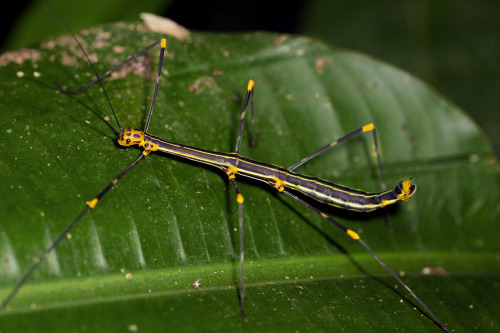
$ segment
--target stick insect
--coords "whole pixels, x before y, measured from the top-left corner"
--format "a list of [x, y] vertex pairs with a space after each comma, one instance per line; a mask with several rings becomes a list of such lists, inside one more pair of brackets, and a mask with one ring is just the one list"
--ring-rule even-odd
[[[391, 190], [373, 193], [356, 190], [341, 186], [316, 178], [298, 174], [294, 170], [308, 161], [347, 139], [365, 132], [372, 133], [378, 158], [379, 168], [381, 170], [374, 124], [368, 124], [333, 142], [312, 153], [286, 169], [281, 167], [248, 159], [239, 154], [247, 110], [251, 109], [251, 141], [256, 143], [254, 132], [254, 80], [249, 80], [238, 131], [236, 149], [231, 153], [221, 153], [183, 145], [163, 140], [148, 133], [155, 104], [166, 46], [166, 39], [162, 38], [115, 68], [100, 76], [94, 68], [85, 51], [64, 21], [61, 19], [85, 55], [97, 78], [88, 85], [99, 84], [106, 97], [119, 130], [113, 129], [118, 138], [118, 143], [126, 147], [138, 145], [143, 149], [142, 154], [95, 197], [87, 202], [84, 209], [60, 236], [52, 244], [19, 282], [1, 304], [3, 309], [36, 269], [69, 233], [72, 229], [90, 210], [94, 209], [103, 197], [128, 173], [140, 162], [151, 153], [160, 152], [215, 167], [223, 171], [229, 180], [230, 187], [235, 191], [238, 209], [238, 221], [240, 236], [240, 309], [241, 316], [246, 320], [245, 307], [244, 261], [243, 238], [244, 215], [243, 210], [244, 197], [240, 190], [236, 181], [237, 176], [247, 177], [264, 183], [316, 213], [355, 240], [399, 282], [420, 304], [441, 329], [448, 331], [446, 327], [415, 293], [380, 259], [362, 239], [358, 233], [346, 227], [315, 207], [310, 202], [295, 194], [299, 192], [317, 201], [341, 208], [357, 211], [372, 211], [402, 201], [407, 201], [415, 194], [416, 188], [410, 179], [403, 180]], [[114, 71], [157, 45], [161, 45], [154, 91], [147, 120], [143, 130], [122, 127], [106, 94], [102, 79]]]

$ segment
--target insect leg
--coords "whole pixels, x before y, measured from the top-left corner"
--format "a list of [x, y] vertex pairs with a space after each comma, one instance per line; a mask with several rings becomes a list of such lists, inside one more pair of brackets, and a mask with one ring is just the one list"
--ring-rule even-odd
[[260, 135], [258, 135], [256, 141], [254, 135], [254, 86], [255, 82], [253, 80], [249, 80], [247, 88], [247, 92], [244, 103], [243, 110], [241, 116], [239, 129], [236, 147], [235, 153], [239, 154], [243, 129], [248, 105], [249, 101], [251, 101], [251, 112], [252, 116], [251, 123], [251, 132], [250, 145], [253, 147], [257, 146], [260, 139]]
[[79, 215], [75, 219], [44, 252], [36, 262], [21, 279], [8, 295], [2, 302], [0, 306], [0, 310], [4, 309], [15, 296], [19, 290], [38, 267], [48, 256], [81, 219], [87, 212], [95, 207], [100, 199], [112, 188], [117, 184], [120, 179], [124, 176], [146, 156], [141, 154], [139, 158], [136, 160], [123, 171], [110, 183], [93, 199], [87, 202], [85, 207]]
[[379, 166], [379, 170], [384, 189], [385, 189], [385, 180], [383, 174], [380, 156], [378, 152], [378, 145], [375, 132], [375, 126], [371, 123], [370, 123], [336, 140], [331, 143], [324, 146], [313, 153], [307, 156], [291, 166], [286, 169], [292, 171], [294, 170], [308, 161], [317, 156], [341, 142], [353, 137], [364, 132], [372, 131], [373, 133], [375, 145], [375, 149], [378, 161]]
[[427, 312], [432, 318], [437, 325], [445, 332], [450, 332], [447, 328], [429, 308], [416, 294], [407, 284], [378, 257], [364, 241], [360, 238], [359, 234], [350, 229], [349, 229], [329, 216], [295, 195], [291, 193], [286, 190], [281, 191], [289, 197], [320, 215], [328, 221], [349, 235], [353, 239], [359, 241], [364, 248], [378, 261], [380, 265], [398, 281], [400, 285], [404, 287], [421, 305]]
[[[339, 143], [355, 136], [362, 133], [367, 132], [372, 132], [374, 144], [374, 150], [377, 158], [378, 170], [381, 182], [381, 189], [383, 192], [387, 188], [386, 184], [380, 155], [378, 146], [378, 142], [376, 134], [376, 130], [373, 122], [366, 125], [336, 140], [331, 143], [324, 146], [313, 153], [307, 156], [291, 166], [286, 169], [292, 171], [318, 155], [335, 146]], [[400, 231], [404, 230], [409, 227], [409, 223], [402, 228], [397, 228], [393, 226], [391, 216], [388, 212], [385, 215], [386, 224], [389, 229], [396, 231]]]
[[162, 66], [166, 45], [166, 40], [167, 39], [164, 38], [160, 39], [161, 45], [159, 60], [156, 77], [154, 91], [152, 99], [148, 116], [144, 131], [148, 131], [150, 123], [152, 116], [155, 103], [158, 89], [159, 81], [161, 73]]
[[148, 51], [153, 48], [157, 45], [161, 43], [161, 39], [160, 39], [147, 47], [143, 50], [132, 56], [123, 62], [114, 67], [103, 74], [95, 78], [95, 79], [76, 90], [70, 90], [62, 89], [61, 87], [61, 91], [68, 94], [78, 94], [84, 91], [89, 87], [98, 82], [112, 73], [118, 70], [125, 65], [129, 63]]
[[235, 177], [238, 169], [234, 167], [230, 167], [226, 172], [234, 188], [236, 193], [236, 197], [239, 207], [239, 223], [240, 245], [240, 266], [241, 270], [240, 275], [240, 311], [241, 315], [246, 322], [248, 319], [244, 312], [244, 295], [245, 291], [244, 284], [244, 240], [243, 217], [243, 206], [244, 198], [239, 189], [236, 182]]

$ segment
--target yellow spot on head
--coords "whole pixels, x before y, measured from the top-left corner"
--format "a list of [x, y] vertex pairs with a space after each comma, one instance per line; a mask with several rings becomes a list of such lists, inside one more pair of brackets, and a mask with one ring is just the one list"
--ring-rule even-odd
[[90, 201], [86, 202], [87, 206], [91, 208], [91, 209], [95, 207], [98, 202], [98, 200], [99, 199], [95, 198]]
[[255, 84], [256, 83], [252, 80], [249, 80], [247, 90], [250, 91], [252, 90]]
[[373, 123], [370, 123], [362, 127], [362, 131], [364, 132], [371, 131], [375, 129], [375, 127]]
[[358, 240], [360, 238], [359, 234], [349, 229], [347, 229], [346, 233], [351, 237], [356, 240]]
[[164, 38], [162, 38], [160, 44], [161, 44], [161, 48], [166, 48], [166, 39]]
[[242, 194], [240, 193], [237, 194], [237, 199], [236, 199], [239, 204], [242, 204], [244, 202], [244, 198]]

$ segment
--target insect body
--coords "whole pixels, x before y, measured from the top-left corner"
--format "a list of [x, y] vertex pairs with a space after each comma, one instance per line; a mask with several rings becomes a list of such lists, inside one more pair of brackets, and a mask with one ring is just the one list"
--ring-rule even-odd
[[411, 184], [410, 179], [401, 182], [393, 190], [376, 193], [370, 193], [341, 186], [324, 180], [295, 173], [285, 168], [256, 161], [243, 157], [236, 153], [221, 153], [169, 142], [140, 130], [129, 128], [119, 134], [118, 141], [120, 145], [125, 146], [137, 145], [144, 149], [142, 154], [146, 156], [152, 152], [157, 151], [177, 156], [216, 167], [229, 174], [236, 175], [236, 174], [266, 183], [281, 192], [286, 188], [292, 189], [307, 195], [318, 201], [341, 208], [357, 211], [372, 211], [400, 201], [407, 201], [413, 196], [416, 190], [416, 185]]

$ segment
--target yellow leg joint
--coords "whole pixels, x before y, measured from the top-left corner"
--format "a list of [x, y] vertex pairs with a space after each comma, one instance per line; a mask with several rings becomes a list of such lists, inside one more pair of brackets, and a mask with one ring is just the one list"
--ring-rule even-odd
[[228, 166], [228, 170], [227, 168], [226, 173], [228, 175], [229, 179], [233, 179], [236, 178], [236, 174], [238, 174], [239, 169], [233, 166]]
[[161, 48], [165, 49], [166, 47], [166, 40], [165, 38], [161, 38], [161, 43], [160, 41], [161, 47]]
[[239, 194], [238, 192], [237, 197], [236, 199], [239, 204], [242, 204], [244, 202], [244, 198], [242, 194], [240, 192]]
[[280, 192], [284, 191], [285, 189], [286, 182], [276, 177], [277, 178], [273, 178], [274, 182], [275, 183], [271, 185], [278, 190]]
[[371, 131], [375, 129], [375, 127], [373, 123], [370, 123], [362, 127], [362, 131], [364, 132]]
[[95, 207], [98, 202], [98, 200], [99, 199], [95, 198], [90, 201], [88, 201], [86, 202], [87, 206], [91, 208], [92, 210]]
[[352, 238], [355, 240], [358, 240], [360, 238], [359, 234], [350, 229], [347, 229], [346, 233]]

